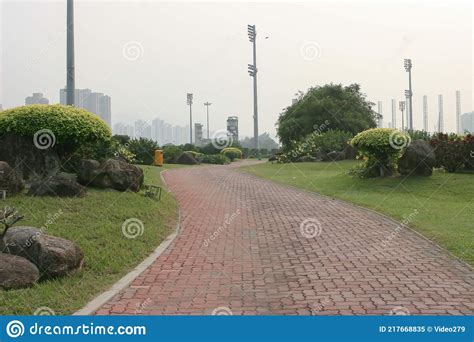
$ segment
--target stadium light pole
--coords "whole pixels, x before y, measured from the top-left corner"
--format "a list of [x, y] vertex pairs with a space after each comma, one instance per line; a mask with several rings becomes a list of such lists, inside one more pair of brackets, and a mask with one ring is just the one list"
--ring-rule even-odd
[[192, 137], [192, 110], [193, 98], [193, 94], [191, 93], [187, 93], [187, 105], [189, 105], [190, 123], [190, 143], [191, 145], [193, 140]]
[[403, 101], [399, 101], [399, 108], [402, 114], [402, 132], [404, 129], [404, 118], [405, 102]]
[[259, 158], [259, 153], [258, 130], [258, 113], [257, 90], [257, 73], [256, 50], [256, 34], [257, 36], [255, 25], [248, 25], [248, 34], [249, 40], [253, 45], [253, 64], [248, 64], [248, 72], [251, 77], [253, 77], [253, 81], [254, 113], [254, 144], [257, 156]]
[[409, 85], [408, 94], [409, 102], [407, 108], [407, 115], [409, 112], [408, 120], [407, 118], [407, 123], [409, 130], [413, 130], [413, 113], [412, 108], [413, 110], [412, 102], [412, 98], [413, 94], [412, 89], [412, 76], [411, 72], [412, 68], [412, 63], [411, 59], [404, 59], [404, 67], [406, 72], [408, 72], [409, 78]]
[[213, 104], [209, 102], [207, 102], [203, 104], [207, 107], [207, 140], [211, 139], [210, 138], [209, 123], [209, 106]]
[[407, 130], [411, 130], [410, 127], [410, 116], [411, 118], [410, 105], [411, 100], [410, 97], [410, 90], [405, 90], [405, 94], [406, 110], [406, 128]]
[[66, 97], [66, 104], [73, 106], [75, 103], [75, 67], [74, 44], [74, 5], [73, 0], [67, 0], [67, 74]]

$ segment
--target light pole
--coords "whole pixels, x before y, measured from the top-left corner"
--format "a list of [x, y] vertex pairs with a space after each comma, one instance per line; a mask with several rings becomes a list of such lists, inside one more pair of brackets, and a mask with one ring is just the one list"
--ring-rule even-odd
[[189, 105], [190, 119], [190, 144], [192, 144], [192, 110], [193, 98], [193, 94], [191, 93], [187, 93], [187, 105]]
[[66, 104], [74, 106], [75, 102], [75, 68], [74, 45], [74, 5], [73, 0], [67, 0], [67, 74], [66, 97]]
[[410, 117], [412, 116], [411, 112], [410, 103], [411, 103], [410, 92], [409, 90], [405, 90], [406, 108], [406, 124], [407, 130], [411, 130], [410, 127]]
[[407, 73], [408, 71], [409, 79], [409, 88], [408, 92], [409, 102], [407, 108], [407, 115], [409, 112], [407, 123], [409, 130], [413, 130], [413, 125], [412, 98], [413, 94], [412, 89], [412, 76], [411, 78], [412, 63], [411, 59], [405, 59], [404, 62], [404, 66]]
[[404, 130], [404, 118], [405, 102], [403, 101], [399, 101], [399, 108], [402, 113], [402, 130]]
[[248, 72], [251, 77], [253, 77], [254, 106], [254, 144], [257, 156], [258, 158], [259, 154], [258, 129], [258, 113], [257, 90], [257, 73], [256, 50], [256, 34], [257, 36], [255, 25], [248, 25], [248, 34], [249, 40], [253, 45], [253, 64], [248, 64]]
[[207, 107], [207, 140], [211, 139], [210, 138], [209, 129], [209, 106], [213, 103], [207, 102], [203, 104]]

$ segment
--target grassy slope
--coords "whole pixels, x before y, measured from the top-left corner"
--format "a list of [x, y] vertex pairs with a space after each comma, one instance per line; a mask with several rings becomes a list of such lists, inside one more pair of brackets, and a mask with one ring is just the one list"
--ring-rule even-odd
[[[132, 269], [155, 249], [154, 248], [174, 229], [177, 217], [177, 205], [172, 195], [164, 191], [160, 202], [146, 197], [142, 193], [121, 192], [94, 189], [90, 189], [84, 198], [76, 199], [46, 198], [31, 198], [23, 195], [10, 198], [6, 204], [16, 207], [19, 212], [25, 215], [25, 219], [16, 225], [45, 226], [49, 217], [59, 215], [54, 223], [47, 226], [45, 233], [66, 238], [76, 242], [85, 252], [85, 264], [82, 271], [72, 276], [52, 281], [42, 282], [31, 288], [22, 290], [0, 291], [0, 314], [33, 314], [37, 308], [47, 306], [57, 314], [70, 314], [79, 309], [86, 303]], [[134, 239], [126, 238], [122, 233], [122, 223], [128, 218], [137, 218], [143, 222], [145, 228], [142, 235]], [[145, 184], [161, 185], [160, 168], [142, 166], [145, 174]], [[177, 167], [169, 165], [165, 168]]]
[[344, 174], [350, 167], [358, 163], [354, 161], [345, 161], [335, 163], [311, 163], [277, 164], [267, 163], [251, 167], [245, 167], [244, 170], [258, 176], [348, 201], [383, 213], [400, 221], [417, 210], [418, 212], [410, 222], [409, 226], [449, 250], [454, 254], [474, 266], [474, 174], [454, 174], [435, 172], [432, 177], [424, 178], [411, 178], [361, 179]]

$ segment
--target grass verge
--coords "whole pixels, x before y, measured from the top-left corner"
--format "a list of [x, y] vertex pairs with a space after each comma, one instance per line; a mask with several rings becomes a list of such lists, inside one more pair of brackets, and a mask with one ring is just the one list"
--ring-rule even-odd
[[408, 225], [428, 238], [442, 246], [467, 263], [474, 266], [474, 174], [445, 173], [440, 171], [435, 171], [432, 177], [398, 177], [367, 179], [361, 179], [345, 174], [352, 167], [360, 162], [354, 161], [329, 162], [276, 164], [267, 163], [241, 168], [245, 171], [261, 177], [347, 201], [380, 212], [400, 221], [410, 217]]
[[[83, 307], [86, 303], [130, 271], [154, 250], [175, 227], [177, 220], [177, 204], [172, 195], [164, 191], [160, 201], [146, 197], [143, 193], [121, 192], [89, 188], [86, 197], [70, 199], [48, 197], [40, 198], [33, 198], [21, 195], [10, 198], [4, 204], [13, 206], [21, 213], [25, 215], [25, 219], [16, 225], [44, 227], [46, 234], [62, 237], [76, 242], [82, 249], [85, 255], [84, 269], [71, 276], [59, 279], [41, 282], [28, 289], [0, 291], [0, 315], [32, 315], [38, 308], [47, 307], [58, 315], [68, 315]], [[143, 233], [135, 238], [127, 238], [122, 231], [122, 223], [129, 218], [135, 218], [143, 222]], [[180, 167], [176, 165], [168, 165], [162, 169], [150, 166], [142, 166], [145, 176], [145, 184], [163, 185], [159, 173], [164, 169]]]

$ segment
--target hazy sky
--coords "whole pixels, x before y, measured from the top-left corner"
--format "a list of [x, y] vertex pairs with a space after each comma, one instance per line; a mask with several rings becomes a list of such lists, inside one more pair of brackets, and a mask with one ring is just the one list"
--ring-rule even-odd
[[[186, 125], [189, 120], [185, 93], [194, 92], [194, 121], [205, 123], [205, 101], [211, 101], [211, 130], [224, 129], [227, 115], [239, 116], [241, 135], [252, 135], [252, 80], [247, 73], [247, 64], [251, 62], [251, 46], [247, 37], [247, 24], [256, 24], [258, 33], [259, 107], [261, 133], [267, 131], [274, 135], [276, 118], [283, 108], [290, 104], [295, 92], [330, 82], [349, 84], [357, 81], [372, 102], [383, 101], [385, 121], [390, 121], [390, 98], [401, 100], [407, 85], [407, 75], [403, 68], [403, 59], [409, 57], [413, 59], [414, 119], [415, 127], [422, 128], [422, 94], [429, 96], [430, 130], [437, 123], [437, 94], [444, 94], [446, 130], [455, 130], [455, 90], [462, 90], [462, 113], [473, 110], [473, 58], [472, 1], [369, 1], [259, 2], [232, 2], [84, 1], [76, 0], [76, 87], [107, 93], [112, 97], [112, 120], [132, 123], [136, 119], [150, 120], [158, 116], [175, 125]], [[24, 98], [34, 92], [43, 92], [53, 104], [59, 101], [59, 88], [65, 86], [66, 22], [66, 1], [1, 1], [1, 64], [0, 102], [6, 108], [24, 104]]]

